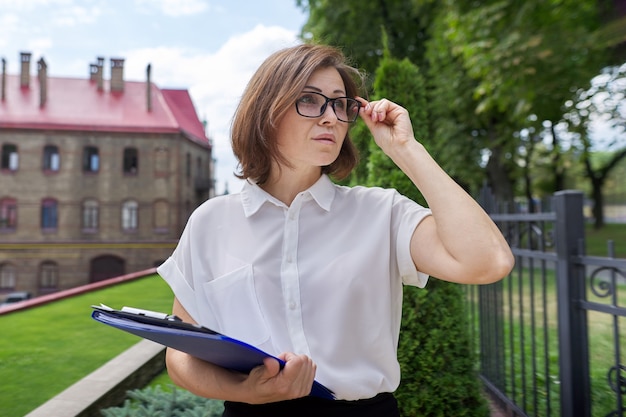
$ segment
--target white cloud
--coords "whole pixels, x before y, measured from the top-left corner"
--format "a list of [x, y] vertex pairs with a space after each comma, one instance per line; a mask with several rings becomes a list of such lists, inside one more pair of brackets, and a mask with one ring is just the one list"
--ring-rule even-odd
[[284, 28], [259, 25], [250, 31], [233, 36], [217, 51], [209, 54], [190, 49], [170, 48], [164, 47], [126, 51], [123, 55], [129, 57], [125, 64], [125, 78], [135, 80], [145, 80], [146, 67], [149, 62], [152, 66], [152, 80], [161, 88], [185, 88], [189, 90], [201, 120], [206, 118], [208, 125], [208, 132], [213, 141], [214, 146], [213, 155], [217, 160], [216, 176], [218, 193], [223, 192], [226, 181], [231, 193], [240, 189], [240, 181], [233, 176], [236, 166], [236, 160], [232, 153], [229, 134], [232, 117], [241, 95], [250, 77], [265, 58], [275, 51], [298, 43], [297, 34]]
[[101, 7], [95, 6], [87, 7], [77, 6], [64, 8], [54, 12], [52, 18], [52, 22], [55, 26], [64, 27], [73, 27], [84, 24], [90, 24], [95, 22], [102, 13]]
[[25, 50], [32, 53], [33, 60], [37, 60], [41, 57], [45, 57], [45, 52], [50, 49], [53, 45], [52, 39], [43, 37], [41, 38], [35, 38], [29, 41]]
[[155, 8], [166, 16], [177, 17], [190, 15], [204, 12], [210, 8], [210, 6], [208, 2], [204, 0], [135, 0], [138, 6], [146, 8]]
[[10, 41], [12, 33], [16, 31], [19, 24], [19, 19], [17, 15], [10, 13], [4, 13], [0, 15], [0, 47], [4, 47], [9, 46]]

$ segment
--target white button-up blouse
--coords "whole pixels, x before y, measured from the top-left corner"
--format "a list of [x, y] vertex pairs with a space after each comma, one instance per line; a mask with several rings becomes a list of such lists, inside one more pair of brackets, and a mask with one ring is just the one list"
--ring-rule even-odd
[[277, 355], [287, 351], [310, 356], [317, 365], [316, 380], [335, 392], [339, 399], [354, 400], [372, 397], [381, 392], [393, 392], [400, 382], [400, 371], [396, 356], [401, 317], [402, 283], [424, 288], [429, 276], [417, 271], [410, 255], [410, 239], [418, 224], [430, 211], [391, 189], [337, 186], [325, 174], [311, 188], [299, 194], [289, 207], [250, 181], [245, 182], [240, 193], [213, 198], [198, 207], [191, 216], [173, 254], [158, 268], [158, 272], [168, 283], [184, 308], [198, 323]]

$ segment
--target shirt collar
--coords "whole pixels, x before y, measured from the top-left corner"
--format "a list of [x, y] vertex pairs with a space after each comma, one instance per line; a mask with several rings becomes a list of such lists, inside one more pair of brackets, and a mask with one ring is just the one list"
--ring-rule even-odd
[[[249, 217], [255, 214], [265, 202], [270, 202], [278, 206], [286, 206], [282, 202], [278, 200], [258, 186], [255, 181], [251, 179], [247, 179], [244, 184], [241, 191], [241, 197], [245, 216]], [[318, 181], [307, 190], [301, 193], [303, 195], [310, 195], [323, 210], [330, 211], [335, 194], [335, 186], [327, 175], [323, 174]]]

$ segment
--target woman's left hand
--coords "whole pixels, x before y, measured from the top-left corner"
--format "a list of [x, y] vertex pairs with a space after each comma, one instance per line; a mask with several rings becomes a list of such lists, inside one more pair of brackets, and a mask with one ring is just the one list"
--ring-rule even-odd
[[403, 146], [410, 142], [415, 140], [410, 118], [407, 110], [395, 103], [386, 99], [369, 102], [361, 97], [356, 97], [362, 104], [360, 113], [361, 117], [371, 132], [377, 145], [388, 155], [396, 146]]

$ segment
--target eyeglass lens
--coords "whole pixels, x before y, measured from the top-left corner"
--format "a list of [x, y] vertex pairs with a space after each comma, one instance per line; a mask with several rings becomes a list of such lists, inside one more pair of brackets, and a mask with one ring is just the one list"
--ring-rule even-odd
[[328, 98], [322, 94], [314, 92], [306, 92], [301, 94], [296, 103], [296, 108], [299, 114], [305, 117], [320, 117], [325, 111], [329, 102], [339, 121], [347, 122], [351, 122], [355, 121], [358, 115], [360, 104], [357, 100], [346, 97]]

